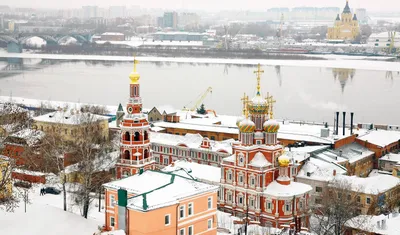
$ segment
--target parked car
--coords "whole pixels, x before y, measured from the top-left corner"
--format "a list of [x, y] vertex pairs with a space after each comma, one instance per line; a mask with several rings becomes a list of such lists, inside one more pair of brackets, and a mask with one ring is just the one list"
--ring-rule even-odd
[[55, 194], [57, 195], [61, 193], [61, 191], [53, 187], [46, 187], [45, 189], [45, 193], [48, 194]]

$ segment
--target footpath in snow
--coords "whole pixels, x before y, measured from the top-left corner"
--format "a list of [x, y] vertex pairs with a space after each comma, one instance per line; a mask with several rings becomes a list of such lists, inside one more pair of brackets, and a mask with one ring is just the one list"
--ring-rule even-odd
[[[284, 60], [250, 59], [239, 59], [193, 58], [169, 57], [137, 57], [138, 60], [145, 62], [165, 62], [188, 63], [198, 63], [221, 64], [230, 64], [253, 65], [262, 64], [260, 65], [275, 66], [279, 65], [282, 66], [307, 67], [338, 68], [358, 69], [365, 70], [390, 71], [400, 71], [400, 62], [375, 61], [348, 59], [350, 58], [331, 60]], [[42, 59], [67, 60], [86, 60], [109, 61], [133, 61], [133, 57], [127, 56], [112, 56], [90, 55], [77, 55], [55, 54], [36, 54], [0, 52], [0, 57], [5, 58], [19, 58]]]

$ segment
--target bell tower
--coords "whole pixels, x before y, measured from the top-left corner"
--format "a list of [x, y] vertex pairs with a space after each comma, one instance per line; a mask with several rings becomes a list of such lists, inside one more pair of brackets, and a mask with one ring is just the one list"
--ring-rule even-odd
[[130, 96], [126, 108], [128, 113], [124, 116], [120, 126], [121, 132], [121, 137], [120, 158], [116, 166], [118, 179], [138, 173], [140, 169], [155, 169], [155, 161], [153, 160], [152, 151], [150, 147], [150, 141], [149, 132], [150, 126], [145, 116], [142, 112], [142, 100], [140, 96], [140, 86], [139, 82], [140, 76], [137, 70], [137, 66], [138, 62], [135, 57], [133, 71], [129, 74], [130, 82]]

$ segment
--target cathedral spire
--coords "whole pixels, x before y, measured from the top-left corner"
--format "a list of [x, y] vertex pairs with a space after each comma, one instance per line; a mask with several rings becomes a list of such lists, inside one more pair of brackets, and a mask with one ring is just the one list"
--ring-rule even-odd
[[346, 0], [346, 5], [343, 11], [343, 13], [351, 13], [348, 0]]

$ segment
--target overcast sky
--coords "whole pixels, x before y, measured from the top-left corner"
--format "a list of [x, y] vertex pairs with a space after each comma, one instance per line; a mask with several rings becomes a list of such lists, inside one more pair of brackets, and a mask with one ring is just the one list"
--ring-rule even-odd
[[[1, 5], [8, 5], [12, 7], [25, 7], [48, 8], [78, 8], [84, 5], [96, 5], [100, 7], [107, 7], [111, 5], [124, 5], [128, 6], [137, 5], [146, 8], [191, 9], [216, 10], [230, 10], [234, 9], [239, 10], [259, 10], [261, 11], [273, 7], [313, 6], [318, 7], [334, 6], [343, 8], [345, 4], [345, 0], [140, 0], [142, 1], [136, 0], [1, 0]], [[349, 3], [351, 8], [367, 8], [368, 11], [400, 11], [400, 0], [350, 0]]]

